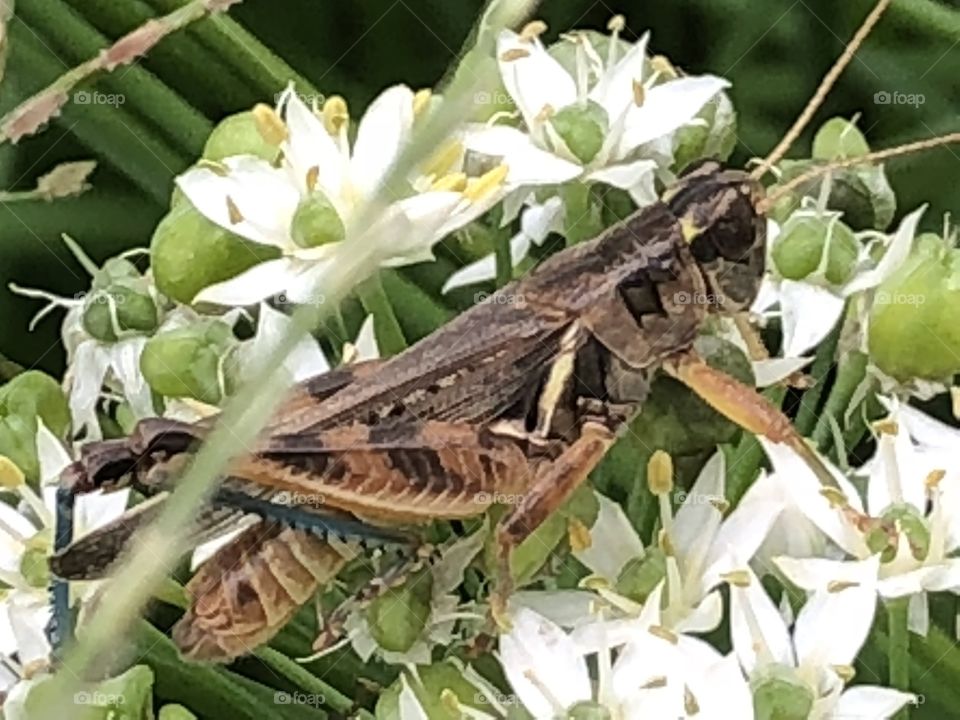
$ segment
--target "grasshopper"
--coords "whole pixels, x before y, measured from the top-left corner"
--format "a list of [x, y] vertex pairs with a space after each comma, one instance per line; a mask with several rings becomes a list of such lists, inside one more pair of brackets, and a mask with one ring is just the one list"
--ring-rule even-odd
[[[206, 562], [186, 587], [193, 603], [174, 628], [173, 637], [187, 658], [225, 662], [266, 642], [359, 551], [357, 543], [417, 545], [416, 529], [437, 520], [455, 520], [483, 515], [498, 496], [520, 497], [494, 528], [498, 564], [490, 608], [502, 623], [511, 589], [510, 553], [579, 487], [641, 409], [654, 376], [662, 370], [690, 387], [718, 411], [751, 432], [791, 445], [806, 458], [843, 508], [835, 480], [781, 412], [753, 390], [704, 363], [693, 351], [694, 340], [709, 315], [742, 313], [754, 300], [764, 271], [767, 198], [759, 179], [787, 150], [783, 144], [752, 174], [707, 160], [688, 170], [662, 197], [591, 240], [563, 250], [396, 357], [341, 368], [297, 386], [265, 428], [254, 448], [229, 466], [211, 505], [201, 510], [195, 541], [251, 516], [260, 519]], [[89, 444], [62, 479], [63, 505], [76, 493], [132, 486], [151, 498], [122, 519], [72, 543], [65, 535], [50, 566], [64, 580], [101, 577], [139, 526], [149, 520], [212, 424], [145, 419], [129, 438]], [[882, 0], [816, 94], [821, 99], [888, 2]], [[805, 112], [788, 135], [796, 136], [813, 112]], [[863, 162], [900, 153], [897, 149], [857, 160]]]

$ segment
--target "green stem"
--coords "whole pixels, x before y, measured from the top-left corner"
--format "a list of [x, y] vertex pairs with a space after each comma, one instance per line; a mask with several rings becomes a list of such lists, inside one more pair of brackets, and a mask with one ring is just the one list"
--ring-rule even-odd
[[599, 208], [591, 202], [590, 187], [584, 183], [572, 182], [562, 187], [560, 193], [564, 203], [564, 230], [567, 246], [571, 246], [596, 236], [604, 229], [600, 217]]
[[501, 288], [510, 282], [513, 278], [513, 266], [512, 255], [510, 245], [510, 236], [504, 232], [497, 232], [494, 246], [496, 263], [496, 287]]
[[373, 276], [358, 288], [358, 294], [365, 311], [374, 316], [374, 324], [378, 346], [382, 354], [386, 356], [397, 354], [407, 347], [407, 343], [391, 303], [378, 276]]
[[[887, 601], [886, 605], [888, 620], [888, 629], [889, 685], [893, 688], [909, 693], [910, 679], [910, 657], [908, 619], [908, 598]], [[909, 720], [909, 710], [904, 708], [895, 715], [896, 720]]]
[[[269, 647], [265, 646], [256, 650], [255, 655], [262, 661], [274, 670], [281, 674], [307, 693], [312, 693], [323, 697], [323, 703], [336, 712], [347, 714], [354, 710], [354, 703], [350, 698], [340, 693], [337, 689], [323, 681], [283, 654]], [[372, 717], [368, 712], [365, 717]]]
[[815, 385], [804, 393], [801, 400], [801, 405], [795, 421], [795, 426], [800, 434], [806, 436], [811, 433], [817, 420], [817, 412], [824, 389], [826, 378], [833, 366], [842, 323], [838, 324], [819, 347], [810, 373], [814, 381]]
[[835, 383], [828, 397], [822, 413], [820, 415], [812, 435], [813, 440], [822, 453], [826, 454], [832, 449], [833, 439], [829, 417], [842, 418], [857, 388], [866, 375], [868, 357], [863, 353], [855, 351], [844, 356], [840, 362]]

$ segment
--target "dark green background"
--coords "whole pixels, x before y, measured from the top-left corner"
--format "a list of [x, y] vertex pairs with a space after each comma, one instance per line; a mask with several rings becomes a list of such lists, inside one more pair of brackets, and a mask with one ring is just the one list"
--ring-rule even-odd
[[[25, 325], [41, 304], [12, 297], [5, 288], [9, 280], [70, 295], [87, 287], [87, 278], [58, 238], [69, 232], [98, 260], [125, 248], [147, 245], [174, 179], [200, 152], [206, 123], [259, 101], [272, 102], [272, 91], [241, 76], [213, 52], [210, 62], [195, 63], [190, 53], [205, 42], [197, 27], [163, 41], [140, 65], [198, 110], [184, 134], [129, 100], [123, 107], [124, 117], [155, 134], [170, 152], [161, 157], [146, 148], [133, 131], [115, 124], [109, 108], [97, 115], [70, 106], [46, 132], [15, 147], [0, 147], [0, 178], [7, 189], [29, 188], [37, 177], [65, 159], [100, 158], [91, 193], [52, 204], [30, 202], [0, 207], [0, 352], [16, 361], [57, 372], [64, 358], [57, 342], [59, 316], [46, 320], [30, 335]], [[688, 0], [616, 3], [587, 0], [546, 0], [539, 13], [550, 25], [550, 35], [575, 27], [603, 28], [614, 11], [627, 15], [631, 38], [648, 26], [653, 32], [652, 48], [691, 72], [713, 72], [730, 78], [740, 119], [738, 163], [769, 150], [792, 120], [872, 4], [872, 0]], [[415, 87], [434, 85], [455, 59], [481, 4], [478, 0], [365, 0], [354, 2], [307, 0], [248, 0], [230, 14], [326, 94], [342, 93], [356, 110], [387, 84], [403, 81]], [[833, 114], [863, 113], [861, 123], [875, 148], [960, 128], [960, 14], [952, 3], [929, 0], [898, 0], [818, 115], [818, 124]], [[6, 110], [88, 55], [99, 39], [116, 38], [158, 9], [179, 4], [174, 0], [19, 0], [10, 32], [11, 53], [0, 93], [0, 109]], [[901, 160], [889, 169], [904, 210], [928, 200], [934, 206], [927, 223], [939, 227], [941, 214], [954, 208], [955, 185], [960, 175], [959, 150], [949, 149]], [[925, 95], [922, 107], [875, 105], [873, 95], [882, 90]], [[87, 85], [110, 93], [144, 83], [145, 72], [120, 70], [120, 78]]]

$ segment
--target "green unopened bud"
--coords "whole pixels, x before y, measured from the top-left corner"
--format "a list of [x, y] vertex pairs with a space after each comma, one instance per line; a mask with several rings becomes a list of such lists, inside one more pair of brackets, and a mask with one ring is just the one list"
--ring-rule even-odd
[[[852, 230], [839, 220], [805, 214], [795, 214], [784, 226], [773, 247], [772, 256], [777, 269], [785, 279], [802, 280], [821, 270], [826, 280], [835, 285], [840, 285], [847, 281], [852, 274], [859, 255], [860, 245]], [[824, 268], [824, 256], [826, 252], [826, 259]]]
[[956, 321], [960, 308], [960, 250], [951, 249], [939, 238], [923, 235], [924, 243], [918, 242], [910, 258], [876, 289], [868, 323], [868, 347], [871, 360], [883, 372], [902, 382], [915, 378], [938, 381], [947, 379], [960, 372], [960, 325]]
[[0, 389], [0, 416], [18, 416], [24, 419], [39, 417], [51, 432], [60, 437], [64, 437], [70, 425], [71, 419], [68, 401], [59, 383], [47, 374], [36, 370], [29, 370], [19, 374]]
[[594, 701], [580, 701], [568, 708], [564, 717], [568, 720], [611, 720], [612, 714], [608, 708]]
[[223, 119], [212, 131], [204, 147], [202, 158], [214, 161], [220, 161], [227, 157], [238, 155], [253, 155], [270, 162], [276, 159], [279, 151], [275, 135], [262, 132], [263, 122], [258, 120], [254, 110], [231, 115]]
[[429, 569], [410, 577], [408, 581], [398, 588], [392, 588], [372, 603], [367, 609], [365, 614], [372, 637], [385, 650], [403, 653], [409, 650], [422, 635], [430, 616], [432, 591], [432, 575]]
[[293, 216], [291, 224], [291, 237], [298, 246], [305, 248], [314, 247], [342, 241], [346, 234], [345, 226], [336, 209], [328, 197], [321, 190], [315, 190], [300, 202]]
[[95, 290], [106, 290], [118, 282], [122, 283], [133, 282], [141, 279], [142, 275], [134, 264], [126, 258], [120, 257], [114, 257], [107, 260], [93, 278], [91, 286]]
[[106, 289], [93, 291], [85, 298], [82, 320], [83, 329], [93, 337], [104, 342], [115, 342], [119, 337], [129, 334], [149, 334], [159, 327], [159, 314], [155, 300], [148, 292], [135, 289], [126, 285], [116, 284]]
[[584, 104], [574, 104], [561, 109], [549, 119], [554, 129], [575, 157], [585, 164], [591, 161], [601, 149], [609, 128], [609, 121], [606, 111], [597, 103], [589, 100]]
[[882, 519], [893, 524], [905, 535], [911, 553], [916, 560], [921, 561], [925, 560], [930, 550], [930, 532], [925, 520], [916, 508], [908, 504], [895, 504], [883, 512]]
[[191, 326], [162, 332], [149, 339], [145, 345], [140, 360], [141, 371], [153, 390], [160, 395], [175, 398], [190, 397], [209, 404], [218, 404], [234, 387], [236, 374], [235, 351], [237, 344], [230, 327], [222, 321], [202, 321]]
[[751, 681], [754, 699], [754, 720], [806, 720], [810, 715], [815, 699], [812, 689], [797, 677], [793, 669], [782, 665], [775, 664], [765, 667], [758, 677]]
[[643, 558], [634, 558], [627, 562], [621, 571], [615, 586], [616, 592], [637, 602], [644, 603], [649, 595], [666, 576], [666, 555], [660, 547], [652, 547], [647, 552]]
[[726, 93], [720, 93], [703, 107], [698, 114], [695, 121], [680, 128], [676, 133], [674, 143], [675, 167], [681, 170], [694, 162], [703, 158], [711, 158], [723, 161], [728, 159], [736, 146], [736, 114], [731, 101]]
[[843, 118], [831, 118], [820, 128], [815, 137], [813, 145], [813, 159], [831, 161], [863, 156], [870, 152], [870, 148], [863, 133], [851, 122]]
[[187, 201], [181, 201], [161, 220], [154, 233], [151, 243], [151, 265], [157, 287], [164, 295], [182, 303], [190, 303], [200, 290], [210, 285], [230, 279], [260, 262], [279, 257], [279, 248], [250, 242], [207, 219]]

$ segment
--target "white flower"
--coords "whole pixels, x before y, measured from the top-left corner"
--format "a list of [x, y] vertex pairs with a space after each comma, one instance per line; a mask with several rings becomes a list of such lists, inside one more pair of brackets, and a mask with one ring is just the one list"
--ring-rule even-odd
[[[727, 81], [713, 76], [685, 77], [662, 82], [659, 71], [649, 72], [647, 55], [648, 32], [621, 57], [617, 57], [621, 42], [614, 32], [606, 59], [601, 58], [585, 33], [574, 33], [565, 37], [576, 45], [577, 69], [572, 76], [544, 47], [538, 36], [539, 25], [533, 22], [520, 34], [504, 29], [498, 38], [497, 53], [501, 77], [523, 120], [524, 129], [498, 124], [471, 126], [462, 140], [470, 151], [494, 157], [504, 157], [509, 164], [508, 182], [515, 201], [505, 201], [505, 223], [513, 219], [517, 202], [528, 202], [533, 186], [558, 185], [575, 180], [600, 182], [626, 190], [640, 207], [657, 200], [654, 182], [659, 167], [662, 172], [672, 162], [673, 137], [677, 130], [693, 122], [704, 106], [730, 85]], [[533, 203], [537, 217], [525, 218], [527, 225], [510, 243], [514, 267], [526, 257], [531, 241], [540, 244], [548, 231], [562, 228], [563, 205], [556, 201], [552, 204]], [[495, 265], [492, 255], [460, 271], [449, 280], [444, 290], [493, 278]], [[588, 150], [573, 143], [560, 121], [591, 127], [597, 139]]]
[[876, 595], [870, 583], [877, 570], [877, 557], [851, 565], [845, 582], [818, 589], [809, 599], [798, 615], [792, 631], [754, 574], [748, 568], [737, 571], [730, 590], [731, 634], [734, 649], [755, 688], [768, 678], [779, 678], [781, 694], [785, 679], [796, 683], [792, 699], [794, 715], [806, 703], [810, 720], [853, 717], [874, 718], [888, 717], [909, 702], [916, 702], [915, 696], [888, 688], [866, 685], [844, 690], [844, 679], [852, 670], [852, 665], [870, 630], [876, 608]]
[[[789, 358], [802, 356], [817, 345], [830, 333], [843, 313], [847, 299], [876, 287], [900, 267], [910, 252], [918, 223], [925, 210], [925, 205], [904, 218], [879, 263], [872, 267], [870, 247], [865, 245], [861, 247], [853, 276], [841, 286], [831, 285], [824, 277], [828, 252], [824, 252], [820, 269], [802, 280], [790, 280], [776, 276], [774, 265], [768, 254], [768, 267], [774, 271], [765, 277], [751, 311], [764, 317], [781, 317], [783, 337], [781, 356]], [[839, 215], [806, 208], [797, 211], [792, 217], [822, 216], [834, 222], [839, 221]], [[774, 221], [768, 221], [768, 251], [776, 241], [781, 229]]]
[[[515, 614], [511, 631], [500, 639], [500, 657], [505, 675], [525, 708], [538, 720], [569, 716], [571, 709], [603, 709], [613, 718], [667, 717], [692, 718], [753, 717], [750, 692], [733, 656], [724, 657], [701, 640], [675, 634], [663, 627], [660, 615], [662, 584], [652, 592], [640, 616], [626, 621], [595, 620], [569, 634], [546, 618], [524, 607]], [[596, 656], [597, 677], [590, 676], [588, 656]]]
[[[5, 488], [14, 490], [20, 499], [20, 510], [0, 500], [0, 579], [5, 587], [0, 593], [0, 664], [13, 670], [23, 679], [47, 668], [50, 649], [46, 629], [51, 617], [50, 595], [45, 565], [52, 548], [56, 507], [56, 488], [60, 473], [72, 461], [61, 443], [38, 418], [37, 447], [42, 485], [42, 499], [26, 484], [20, 471], [6, 457], [0, 457], [0, 474]], [[77, 498], [74, 510], [75, 534], [81, 536], [119, 517], [127, 506], [128, 490], [108, 494], [92, 493]], [[80, 599], [87, 597], [94, 586], [88, 584]]]
[[[506, 167], [501, 165], [478, 179], [458, 174], [436, 179], [436, 188], [410, 194], [410, 188], [388, 188], [391, 201], [370, 226], [357, 229], [358, 212], [375, 194], [410, 139], [419, 102], [411, 89], [401, 85], [389, 88], [374, 100], [359, 123], [352, 149], [347, 137], [349, 121], [343, 101], [332, 97], [324, 107], [322, 119], [304, 104], [291, 87], [280, 97], [274, 130], [285, 137], [281, 145], [282, 157], [279, 168], [251, 155], [226, 158], [220, 167], [198, 166], [181, 175], [176, 182], [193, 205], [210, 220], [251, 241], [280, 248], [282, 257], [255, 265], [234, 278], [203, 289], [193, 300], [228, 305], [250, 305], [282, 292], [295, 302], [311, 302], [334, 267], [343, 241], [349, 242], [358, 232], [370, 240], [380, 265], [399, 265], [431, 259], [431, 248], [438, 240], [482, 214], [498, 200]], [[423, 185], [414, 177], [411, 187]]]
[[[960, 434], [915, 410], [911, 410], [905, 424], [900, 422], [902, 410], [894, 403], [889, 403], [893, 413], [888, 420], [878, 425], [879, 432], [877, 453], [863, 468], [867, 475], [867, 514], [835, 513], [835, 517], [842, 525], [834, 539], [856, 561], [832, 560], [817, 558], [778, 558], [777, 564], [795, 584], [808, 590], [843, 579], [850, 566], [877, 553], [881, 559], [873, 583], [874, 590], [885, 599], [909, 597], [909, 625], [914, 632], [926, 634], [929, 623], [926, 593], [948, 590], [960, 594], [960, 560], [951, 556], [960, 545], [960, 473], [953, 458]], [[941, 442], [945, 445], [915, 444], [911, 437], [910, 425], [929, 442]]]

